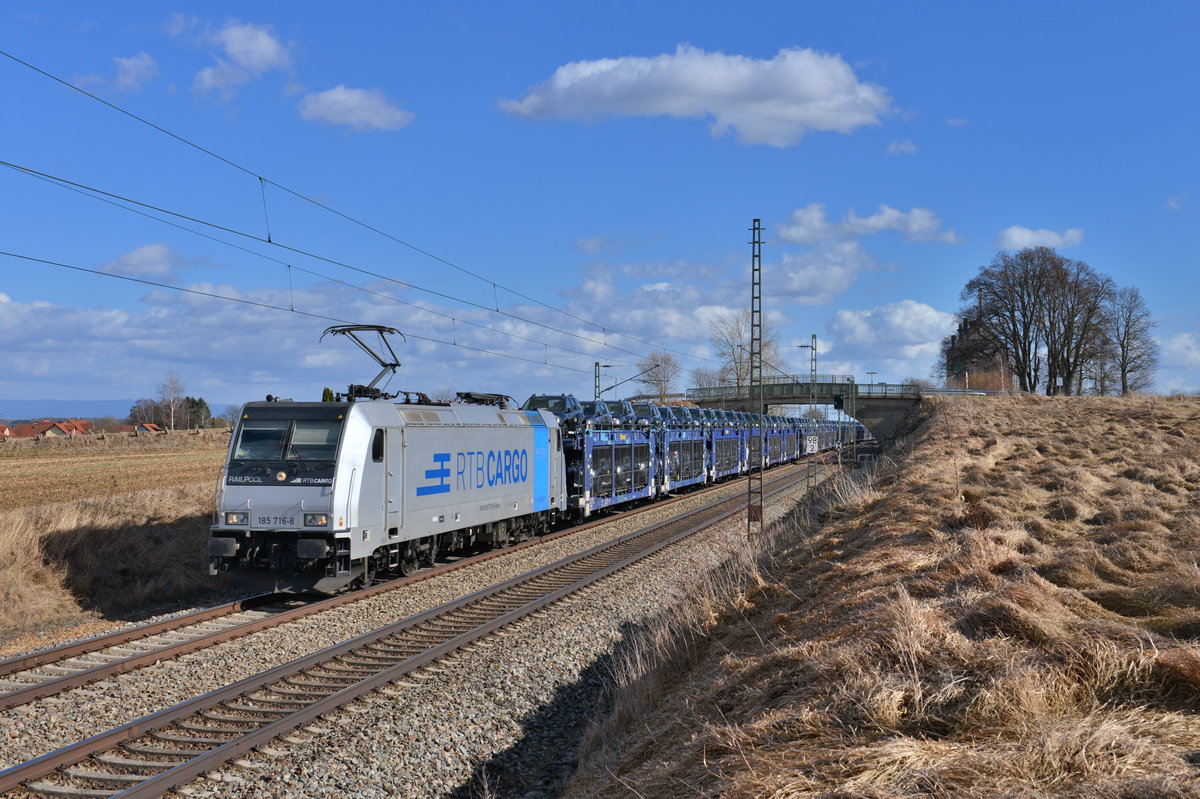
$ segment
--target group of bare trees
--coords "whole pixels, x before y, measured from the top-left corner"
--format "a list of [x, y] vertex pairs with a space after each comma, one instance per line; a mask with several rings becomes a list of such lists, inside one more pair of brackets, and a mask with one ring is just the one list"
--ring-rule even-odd
[[138, 399], [131, 408], [127, 423], [132, 424], [154, 424], [165, 430], [212, 427], [227, 424], [227, 420], [215, 419], [207, 402], [202, 398], [187, 396], [181, 379], [174, 373], [170, 373], [158, 387], [159, 395], [157, 399], [145, 398]]
[[1046, 394], [1126, 394], [1151, 387], [1157, 364], [1157, 346], [1151, 334], [1154, 322], [1139, 291], [1133, 287], [1118, 288], [1113, 280], [1082, 261], [1069, 259], [1046, 247], [1031, 247], [1012, 253], [1001, 251], [964, 287], [961, 297], [965, 303], [958, 332], [942, 341], [939, 367], [951, 384], [965, 380], [973, 372], [979, 377], [999, 375], [1002, 383], [1009, 377], [1023, 391], [1044, 389]]
[[[739, 392], [750, 384], [751, 315], [748, 309], [717, 315], [709, 322], [709, 340], [715, 350], [717, 366], [703, 366], [689, 372], [691, 385], [698, 388], [707, 388], [725, 385], [736, 386]], [[662, 402], [673, 390], [685, 370], [670, 352], [656, 351], [637, 363], [637, 368], [647, 373], [637, 381]], [[778, 333], [765, 315], [762, 320], [761, 339], [761, 356], [765, 375], [772, 372], [785, 375]]]

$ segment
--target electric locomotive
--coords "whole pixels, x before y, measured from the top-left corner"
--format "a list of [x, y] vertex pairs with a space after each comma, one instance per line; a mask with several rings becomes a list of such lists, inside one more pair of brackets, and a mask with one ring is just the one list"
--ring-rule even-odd
[[[385, 574], [405, 574], [445, 552], [499, 545], [547, 531], [566, 508], [566, 478], [558, 421], [551, 412], [511, 410], [499, 395], [461, 395], [458, 403], [434, 403], [422, 395], [404, 395], [405, 402], [395, 402], [371, 386], [353, 386], [335, 402], [296, 402], [272, 399], [244, 405], [218, 484], [215, 515], [208, 543], [211, 573], [235, 570], [243, 577], [281, 592], [333, 592], [353, 584], [364, 585]], [[348, 326], [325, 331], [348, 335], [385, 366], [380, 378], [400, 365], [379, 356], [358, 335], [365, 332], [388, 333], [399, 331], [371, 326]]]

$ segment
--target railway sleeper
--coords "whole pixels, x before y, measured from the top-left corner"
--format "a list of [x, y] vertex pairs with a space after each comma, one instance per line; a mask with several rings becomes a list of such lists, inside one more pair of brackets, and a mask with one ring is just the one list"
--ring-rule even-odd
[[97, 771], [79, 768], [68, 768], [63, 770], [64, 774], [74, 779], [123, 784], [132, 784], [146, 781], [146, 775]]
[[335, 688], [322, 688], [312, 687], [307, 689], [299, 688], [275, 688], [271, 690], [274, 692], [286, 696], [317, 698], [328, 696], [338, 692], [346, 686], [339, 686]]
[[226, 723], [243, 724], [247, 725], [252, 729], [262, 725], [262, 719], [254, 716], [261, 714], [250, 714], [248, 711], [246, 715], [237, 716], [220, 713], [213, 710], [207, 710], [199, 712], [198, 716], [204, 719], [217, 722]]
[[395, 658], [389, 658], [381, 655], [380, 657], [372, 659], [343, 657], [339, 662], [352, 666], [358, 666], [375, 669], [380, 668], [387, 668], [399, 661]]
[[197, 753], [193, 750], [185, 750], [154, 746], [133, 741], [126, 741], [121, 744], [121, 748], [131, 753], [159, 757], [176, 758], [181, 761], [192, 760]]
[[[247, 727], [212, 726], [208, 726], [189, 720], [182, 720], [175, 723], [177, 727], [190, 731], [203, 733], [216, 734], [241, 735], [248, 731]], [[249, 725], [249, 721], [245, 722]]]
[[308, 688], [316, 690], [327, 690], [331, 692], [335, 692], [343, 689], [355, 683], [349, 679], [340, 682], [324, 681], [307, 681], [290, 677], [282, 680], [283, 684], [304, 688]]
[[272, 708], [254, 705], [232, 704], [228, 704], [226, 709], [251, 715], [260, 715], [278, 717], [290, 715], [293, 711], [276, 708]]
[[225, 743], [229, 739], [222, 737], [211, 737], [188, 735], [177, 733], [155, 731], [150, 733], [150, 737], [163, 742], [191, 746], [208, 748]]
[[90, 797], [105, 798], [110, 797], [118, 793], [120, 789], [109, 789], [83, 788], [40, 781], [26, 785], [28, 790], [40, 794], [76, 798]]
[[343, 685], [351, 685], [359, 681], [362, 675], [357, 675], [359, 673], [349, 674], [342, 670], [332, 670], [323, 666], [310, 669], [305, 674], [322, 679], [345, 681]]
[[360, 668], [342, 668], [340, 661], [335, 662], [330, 662], [322, 665], [321, 668], [342, 676], [356, 676], [360, 678], [370, 676], [374, 673]]
[[[254, 702], [279, 707], [288, 707], [294, 710], [306, 706], [310, 702], [300, 701], [294, 698], [269, 696], [264, 695], [260, 692], [255, 692], [247, 695], [247, 699]], [[275, 689], [267, 689], [273, 693]]]
[[165, 770], [173, 768], [178, 765], [178, 762], [155, 760], [140, 760], [120, 757], [106, 753], [100, 753], [92, 756], [95, 761], [104, 765], [122, 768], [139, 768]]

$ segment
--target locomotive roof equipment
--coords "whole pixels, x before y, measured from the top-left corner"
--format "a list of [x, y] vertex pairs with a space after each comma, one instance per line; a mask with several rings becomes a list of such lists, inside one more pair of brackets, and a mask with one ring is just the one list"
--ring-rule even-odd
[[[380, 325], [340, 325], [327, 328], [321, 335], [319, 342], [327, 335], [344, 335], [353, 341], [382, 367], [380, 373], [367, 385], [350, 384], [346, 394], [337, 396], [337, 401], [345, 400], [354, 401], [361, 398], [370, 399], [391, 399], [399, 394], [387, 394], [376, 386], [385, 375], [394, 375], [400, 366], [399, 360], [386, 337], [389, 334], [397, 334], [406, 339], [402, 332], [394, 328]], [[374, 333], [378, 335], [380, 343], [378, 352], [360, 338], [359, 334]], [[385, 350], [392, 360], [386, 360], [381, 353]], [[409, 392], [405, 392], [406, 401], [410, 401]], [[417, 400], [427, 399], [422, 394]]]

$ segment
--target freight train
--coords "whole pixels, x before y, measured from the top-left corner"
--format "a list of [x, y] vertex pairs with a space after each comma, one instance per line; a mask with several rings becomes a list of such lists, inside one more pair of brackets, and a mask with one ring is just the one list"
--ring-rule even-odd
[[279, 592], [332, 592], [431, 564], [439, 555], [502, 546], [542, 534], [564, 521], [582, 519], [604, 510], [663, 497], [686, 487], [715, 482], [784, 463], [867, 436], [861, 424], [632, 403], [619, 418], [593, 406], [590, 413], [573, 395], [534, 395], [519, 408], [502, 395], [460, 393], [456, 402], [434, 402], [422, 395], [405, 394], [399, 403], [372, 386], [355, 386], [332, 402], [299, 402], [271, 399], [244, 405], [217, 485], [214, 521], [208, 542], [210, 573], [231, 572]]

